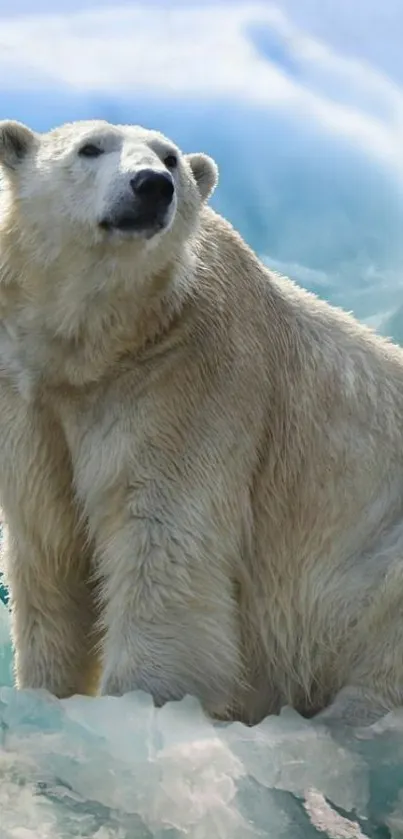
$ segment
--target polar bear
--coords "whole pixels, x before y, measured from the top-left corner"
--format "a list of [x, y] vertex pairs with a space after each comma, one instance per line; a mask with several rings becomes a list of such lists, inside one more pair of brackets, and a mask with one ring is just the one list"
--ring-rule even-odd
[[265, 268], [233, 228], [207, 204], [217, 180], [217, 166], [204, 154], [183, 154], [172, 141], [155, 131], [94, 121], [71, 123], [40, 136], [18, 122], [0, 122], [0, 158], [3, 180], [0, 214], [0, 495], [8, 530], [6, 570], [11, 591], [17, 686], [47, 689], [60, 697], [76, 693], [120, 694], [137, 688], [151, 692], [157, 705], [193, 693], [213, 717], [254, 723], [288, 703], [304, 715], [327, 721], [366, 724], [403, 700], [403, 352], [338, 310]]

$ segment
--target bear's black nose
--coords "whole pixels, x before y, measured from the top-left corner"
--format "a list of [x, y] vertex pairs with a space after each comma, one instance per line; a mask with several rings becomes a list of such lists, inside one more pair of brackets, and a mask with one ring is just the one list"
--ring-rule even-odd
[[167, 172], [157, 172], [150, 169], [142, 169], [129, 181], [133, 191], [138, 198], [151, 204], [155, 202], [159, 204], [163, 203], [167, 206], [171, 202], [174, 191], [174, 184], [171, 175]]

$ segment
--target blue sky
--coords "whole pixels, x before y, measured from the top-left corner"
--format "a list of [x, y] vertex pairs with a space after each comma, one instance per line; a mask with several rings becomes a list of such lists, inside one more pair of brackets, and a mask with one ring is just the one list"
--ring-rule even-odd
[[222, 178], [213, 203], [231, 220], [266, 261], [387, 332], [403, 339], [403, 320], [398, 311], [403, 302], [403, 61], [401, 54], [403, 3], [393, 0], [279, 0], [275, 3], [240, 0], [141, 2], [94, 0], [59, 2], [16, 0], [12, 4], [0, 0], [0, 118], [15, 117], [41, 131], [67, 119], [99, 116], [115, 121], [140, 123], [163, 130], [188, 150], [205, 150], [218, 161]]

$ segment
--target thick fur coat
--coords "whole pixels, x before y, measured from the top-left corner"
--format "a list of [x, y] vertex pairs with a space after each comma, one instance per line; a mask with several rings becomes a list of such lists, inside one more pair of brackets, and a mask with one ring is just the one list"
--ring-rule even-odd
[[[0, 160], [4, 181], [0, 212], [0, 495], [7, 527], [6, 571], [11, 591], [17, 682], [20, 687], [45, 687], [60, 697], [76, 692], [122, 693], [137, 688], [151, 692], [158, 704], [190, 693], [199, 697], [210, 715], [254, 722], [288, 704], [305, 714], [365, 723], [403, 700], [403, 351], [375, 335], [352, 318], [266, 269], [229, 224], [205, 205], [217, 181], [215, 164], [204, 155], [183, 155], [166, 137], [144, 129], [93, 122], [70, 124], [40, 137], [18, 123], [0, 123]], [[171, 202], [159, 226], [138, 227], [130, 208], [135, 175], [147, 169], [173, 182]]]

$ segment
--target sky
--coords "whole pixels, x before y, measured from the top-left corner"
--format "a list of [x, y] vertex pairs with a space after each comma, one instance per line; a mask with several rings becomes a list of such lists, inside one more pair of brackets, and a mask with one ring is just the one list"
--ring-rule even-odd
[[272, 3], [249, 0], [178, 0], [131, 2], [127, 0], [36, 0], [0, 0], [0, 118], [16, 118], [41, 131], [74, 118], [102, 117], [114, 122], [133, 122], [164, 131], [186, 150], [212, 153], [220, 168], [220, 182], [212, 204], [231, 220], [267, 264], [287, 274], [338, 305], [351, 310], [383, 332], [403, 342], [403, 57], [401, 47], [403, 2], [395, 0], [278, 0]]

